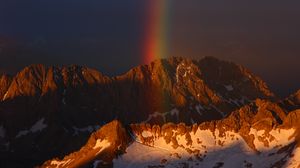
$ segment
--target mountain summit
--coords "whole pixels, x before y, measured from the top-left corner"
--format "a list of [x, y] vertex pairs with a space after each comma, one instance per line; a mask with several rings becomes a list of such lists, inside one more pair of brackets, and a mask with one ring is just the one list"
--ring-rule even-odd
[[[276, 102], [277, 98], [268, 88], [265, 82], [245, 68], [234, 63], [220, 60], [213, 57], [205, 57], [200, 60], [194, 60], [178, 57], [156, 60], [147, 65], [136, 66], [122, 75], [114, 77], [109, 77], [93, 69], [76, 65], [57, 67], [47, 67], [43, 65], [30, 65], [12, 77], [3, 74], [0, 81], [0, 141], [1, 157], [9, 162], [18, 165], [33, 159], [31, 166], [39, 164], [48, 159], [55, 157], [61, 157], [83, 146], [90, 134], [101, 126], [115, 119], [126, 125], [134, 123], [144, 123], [162, 125], [169, 122], [177, 124], [181, 122], [189, 125], [223, 119], [231, 116], [233, 112], [254, 102], [258, 99], [264, 99], [270, 102]], [[283, 101], [275, 109], [281, 108], [280, 113], [274, 115], [271, 109], [267, 115], [275, 116], [276, 122], [281, 123], [291, 109], [285, 107], [295, 107]], [[293, 97], [292, 103], [297, 103]], [[51, 136], [51, 142], [48, 141]]]
[[[80, 166], [95, 167], [114, 167], [118, 168], [129, 167], [229, 167], [300, 167], [300, 162], [299, 125], [294, 117], [299, 115], [299, 111], [291, 112], [287, 115], [283, 109], [275, 103], [264, 100], [256, 100], [256, 101], [235, 111], [229, 116], [221, 120], [208, 122], [187, 126], [183, 123], [177, 124], [169, 123], [161, 126], [157, 125], [143, 124], [133, 124], [125, 131], [125, 127], [116, 127], [116, 125], [122, 125], [115, 121], [109, 123], [96, 132], [92, 134], [87, 143], [77, 152], [70, 154], [62, 159], [55, 158], [44, 163], [41, 167], [76, 167]], [[120, 139], [125, 142], [120, 145]], [[104, 136], [96, 137], [99, 133]], [[111, 130], [105, 133], [104, 130]], [[119, 136], [119, 138], [110, 138]]]

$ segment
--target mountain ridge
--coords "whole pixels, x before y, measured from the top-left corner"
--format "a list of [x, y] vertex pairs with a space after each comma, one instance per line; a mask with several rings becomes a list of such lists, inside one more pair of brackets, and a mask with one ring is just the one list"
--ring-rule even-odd
[[[184, 65], [185, 62], [196, 64], [201, 64], [204, 66], [210, 64], [215, 64], [216, 67], [221, 66], [217, 64], [226, 64], [231, 65], [239, 71], [244, 74], [254, 78], [255, 83], [262, 91], [266, 90], [265, 93], [268, 96], [274, 96], [274, 93], [270, 92], [268, 88], [265, 83], [258, 77], [254, 75], [248, 70], [240, 65], [235, 64], [231, 62], [223, 61], [219, 60], [215, 57], [209, 56], [210, 57], [205, 57], [197, 61], [191, 59], [179, 57], [172, 57], [168, 59], [163, 59], [154, 61], [148, 65], [143, 65], [134, 67], [128, 71], [123, 74], [112, 77], [107, 76], [96, 70], [86, 67], [77, 65], [61, 66], [53, 66], [47, 67], [41, 64], [33, 64], [26, 67], [15, 75], [14, 78], [19, 78], [23, 79], [30, 78], [31, 82], [42, 82], [45, 80], [47, 73], [51, 73], [51, 70], [57, 71], [61, 70], [63, 73], [67, 73], [67, 69], [72, 70], [76, 69], [80, 71], [81, 70], [86, 70], [96, 72], [100, 74], [104, 77], [112, 80], [116, 80], [119, 78], [123, 78], [127, 76], [133, 75], [134, 73], [138, 73], [142, 74], [148, 71], [147, 75], [151, 75], [150, 68], [154, 71], [163, 71], [160, 73], [164, 73], [168, 74], [171, 69], [173, 74], [169, 74], [169, 76], [167, 77], [172, 79], [172, 77], [175, 72], [174, 67], [178, 66], [180, 62]], [[41, 87], [37, 88], [41, 90]], [[209, 65], [212, 66], [214, 65]], [[208, 67], [203, 67], [206, 68]], [[234, 74], [237, 75], [239, 74]], [[175, 81], [170, 81], [173, 82]]]
[[[3, 135], [0, 139], [0, 148], [2, 153], [0, 157], [12, 159], [18, 165], [18, 160], [34, 160], [34, 166], [54, 157], [62, 157], [83, 146], [90, 134], [101, 126], [115, 119], [119, 120], [124, 124], [138, 123], [143, 122], [161, 125], [168, 122], [178, 123], [182, 122], [189, 124], [219, 120], [229, 116], [233, 112], [258, 99], [264, 99], [274, 103], [279, 100], [268, 88], [265, 82], [245, 68], [230, 62], [222, 61], [212, 57], [207, 57], [200, 60], [192, 60], [178, 57], [166, 59], [157, 60], [147, 65], [138, 66], [121, 75], [114, 77], [107, 76], [96, 70], [85, 67], [73, 65], [60, 67], [56, 66], [48, 67], [41, 65], [32, 65], [21, 71], [13, 77], [8, 77], [0, 83], [2, 95], [0, 105], [0, 131]], [[276, 116], [283, 122], [283, 113], [287, 113], [287, 108], [298, 109], [290, 104], [283, 103], [280, 107], [284, 112]], [[45, 143], [49, 138], [58, 136], [62, 139], [53, 138], [51, 143]], [[273, 116], [272, 111], [266, 114]], [[272, 119], [272, 123], [278, 123]]]
[[[41, 167], [73, 167], [79, 163], [77, 157], [83, 158], [80, 160], [90, 160], [84, 162], [86, 166], [90, 165], [94, 167], [157, 167], [208, 166], [214, 166], [220, 164], [225, 167], [295, 167], [300, 166], [300, 157], [299, 129], [299, 125], [295, 116], [299, 117], [299, 110], [288, 113], [275, 103], [259, 99], [250, 105], [247, 105], [236, 111], [231, 113], [231, 115], [223, 119], [214, 121], [210, 121], [199, 124], [195, 124], [188, 126], [183, 123], [176, 124], [168, 123], [161, 126], [157, 125], [152, 125], [144, 123], [140, 124], [131, 124], [127, 134], [130, 138], [132, 142], [125, 140], [128, 144], [122, 145], [122, 150], [116, 147], [112, 148], [119, 156], [114, 155], [110, 160], [105, 156], [112, 156], [110, 152], [105, 152], [115, 140], [111, 141], [106, 141], [112, 135], [108, 134], [102, 134], [106, 137], [101, 137], [97, 141], [106, 142], [99, 148], [95, 148], [96, 142], [90, 140], [80, 150], [61, 159], [55, 158], [44, 163]], [[245, 155], [242, 157], [235, 157], [236, 161], [233, 165], [232, 163], [233, 156], [222, 153], [221, 149], [226, 149], [228, 153], [233, 147], [229, 145], [232, 143], [243, 143], [247, 149], [247, 155], [243, 149], [239, 155]], [[150, 150], [142, 155], [143, 163], [131, 156], [140, 157], [137, 153], [140, 149]], [[121, 128], [125, 129], [119, 121], [113, 121], [102, 128], [107, 128], [115, 123], [119, 124]], [[214, 142], [206, 142], [205, 136], [211, 136]], [[166, 154], [157, 156], [159, 151], [163, 153], [169, 153], [170, 157]], [[101, 127], [96, 133], [103, 132]], [[279, 137], [280, 134], [286, 134], [286, 136]], [[151, 149], [157, 152], [151, 154]], [[90, 139], [93, 139], [94, 132]], [[208, 161], [213, 157], [212, 162]], [[121, 134], [117, 132], [115, 136]], [[220, 148], [215, 151], [214, 148]], [[88, 148], [87, 152], [83, 151]], [[214, 150], [215, 154], [211, 154]], [[94, 153], [92, 155], [87, 153]], [[214, 145], [215, 147], [209, 146]]]

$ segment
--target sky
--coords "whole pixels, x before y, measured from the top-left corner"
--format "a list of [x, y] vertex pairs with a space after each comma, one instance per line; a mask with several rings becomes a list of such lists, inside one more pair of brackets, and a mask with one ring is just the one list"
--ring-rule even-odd
[[[116, 75], [121, 74], [133, 67], [145, 63], [142, 58], [144, 54], [143, 49], [146, 44], [144, 37], [148, 34], [149, 19], [147, 11], [151, 2], [143, 0], [21, 0], [0, 0], [0, 71], [8, 73], [14, 73], [29, 64], [40, 63], [51, 65], [78, 64], [95, 68], [107, 75]], [[231, 61], [243, 65], [266, 81], [273, 91], [280, 96], [285, 96], [299, 89], [300, 55], [300, 1], [294, 0], [285, 1], [275, 0], [253, 1], [228, 0], [224, 1], [200, 0], [152, 0], [157, 2], [165, 1], [167, 6], [162, 15], [167, 15], [162, 27], [168, 38], [164, 42], [168, 47], [167, 56], [180, 56], [198, 59], [204, 56], [214, 56], [218, 58]]]

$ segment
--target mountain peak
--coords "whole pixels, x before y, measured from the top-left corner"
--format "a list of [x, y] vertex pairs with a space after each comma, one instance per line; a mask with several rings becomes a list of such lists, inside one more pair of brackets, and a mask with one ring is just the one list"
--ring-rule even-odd
[[[130, 141], [130, 138], [127, 132], [119, 120], [115, 120], [105, 125], [91, 135], [87, 143], [77, 152], [71, 154], [65, 157], [61, 160], [57, 159], [57, 158], [46, 162], [40, 167], [45, 167], [49, 168], [54, 167], [58, 167], [62, 163], [66, 163], [65, 166], [70, 167], [80, 167], [92, 162], [95, 160], [101, 160], [101, 163], [98, 163], [98, 166], [102, 165], [103, 166], [112, 162], [112, 160], [120, 154], [124, 153]], [[72, 160], [73, 161], [68, 163], [68, 160]]]
[[41, 64], [34, 64], [26, 67], [15, 76], [7, 91], [7, 92], [3, 98], [3, 100], [5, 100], [13, 98], [19, 96], [35, 96], [41, 93], [41, 90], [46, 73], [47, 70], [45, 66]]
[[204, 58], [203, 56], [201, 60], [203, 61], [207, 61], [208, 63], [208, 61], [213, 62], [218, 62], [222, 61], [222, 60], [214, 56], [204, 56]]
[[[254, 108], [245, 107], [236, 113], [222, 120], [206, 122], [201, 124], [195, 124], [188, 126], [183, 123], [178, 124], [168, 123], [162, 126], [146, 124], [134, 124], [130, 125], [130, 132], [122, 131], [122, 135], [128, 133], [127, 137], [132, 140], [130, 142], [125, 139], [126, 144], [113, 147], [113, 141], [104, 141], [112, 135], [121, 135], [113, 132], [118, 129], [123, 129], [119, 121], [114, 121], [104, 126], [99, 130], [92, 134], [87, 144], [82, 147], [79, 151], [70, 154], [61, 160], [55, 159], [45, 162], [42, 167], [58, 167], [62, 165], [66, 167], [76, 167], [81, 166], [92, 167], [221, 167], [221, 165], [225, 165], [229, 167], [287, 167], [284, 165], [299, 165], [299, 153], [297, 131], [293, 126], [298, 123], [296, 118], [299, 118], [299, 111], [292, 112], [289, 117], [285, 119], [283, 124], [276, 123], [276, 126], [271, 123], [277, 119], [272, 113], [277, 114], [278, 110], [275, 104], [266, 100], [258, 100], [250, 106], [258, 106]], [[106, 135], [97, 136], [97, 133]], [[237, 161], [232, 163], [232, 158]], [[251, 112], [253, 116], [246, 114]]]
[[106, 81], [110, 79], [99, 72], [95, 70], [85, 67], [77, 65], [73, 65], [58, 67], [53, 66], [51, 67], [47, 67], [42, 64], [33, 64], [26, 67], [18, 73], [16, 75], [13, 79], [6, 92], [5, 96], [3, 96], [3, 100], [14, 99], [12, 98], [25, 96], [34, 97], [38, 97], [45, 94], [49, 92], [57, 91], [58, 88], [63, 89], [67, 87], [73, 86], [74, 87], [80, 85], [91, 85], [101, 81]]
[[6, 93], [12, 81], [12, 77], [8, 75], [4, 74], [0, 77], [0, 100], [2, 100]]
[[[230, 62], [219, 60], [213, 57], [206, 57], [200, 60], [195, 60], [178, 57], [165, 59], [157, 60], [147, 65], [138, 66], [123, 75], [111, 78], [103, 75], [96, 70], [76, 65], [57, 67], [58, 66], [47, 67], [41, 64], [31, 65], [25, 68], [12, 78], [7, 76], [2, 76], [0, 83], [0, 95], [5, 100], [0, 103], [0, 141], [4, 144], [0, 147], [4, 154], [9, 153], [9, 158], [17, 158], [21, 155], [30, 158], [37, 158], [43, 161], [53, 156], [58, 156], [75, 151], [85, 144], [79, 151], [69, 155], [62, 159], [56, 158], [44, 164], [51, 167], [67, 166], [78, 167], [94, 161], [101, 162], [99, 166], [110, 166], [111, 161], [126, 150], [134, 150], [142, 144], [133, 142], [133, 146], [127, 148], [137, 137], [132, 126], [126, 130], [122, 124], [141, 123], [141, 134], [149, 146], [157, 138], [165, 138], [156, 142], [168, 142], [162, 147], [183, 148], [189, 153], [198, 152], [188, 146], [198, 143], [202, 153], [190, 159], [203, 160], [206, 150], [196, 138], [206, 140], [207, 135], [213, 140], [206, 143], [222, 146], [223, 141], [244, 144], [243, 138], [252, 149], [261, 148], [261, 144], [253, 140], [254, 135], [259, 142], [262, 138], [259, 136], [263, 130], [267, 132], [281, 126], [281, 123], [295, 123], [294, 117], [299, 115], [298, 112], [290, 115], [287, 120], [288, 110], [271, 101], [275, 97], [263, 81], [244, 67]], [[216, 137], [217, 133], [221, 135], [227, 131], [226, 140]], [[162, 136], [151, 136], [150, 127], [152, 132], [160, 132]], [[263, 137], [264, 144], [271, 143], [272, 139]], [[105, 126], [93, 133], [87, 141], [88, 135], [99, 128], [99, 124]], [[190, 132], [201, 127], [199, 136], [194, 136], [196, 131]], [[49, 137], [54, 137], [50, 143], [45, 143]], [[178, 159], [178, 152], [171, 154]], [[274, 130], [271, 134], [277, 135], [278, 130]], [[194, 138], [193, 143], [190, 142], [190, 135]], [[35, 144], [35, 146], [23, 145], [27, 143]], [[193, 126], [183, 126], [180, 122]], [[146, 145], [140, 149], [149, 149]], [[298, 97], [298, 92], [291, 97]], [[116, 118], [120, 120], [111, 121]], [[215, 167], [212, 165], [204, 167]], [[158, 124], [151, 127], [151, 124]], [[132, 155], [123, 155], [127, 157]], [[248, 133], [252, 132], [253, 136]], [[161, 162], [166, 163], [163, 159]], [[173, 124], [165, 124], [169, 122]]]
[[295, 110], [299, 108], [300, 108], [300, 88], [299, 90], [289, 96], [283, 100], [281, 101], [281, 105], [290, 110]]
[[292, 94], [294, 95], [292, 96], [295, 102], [296, 103], [300, 105], [300, 88], [296, 93]]

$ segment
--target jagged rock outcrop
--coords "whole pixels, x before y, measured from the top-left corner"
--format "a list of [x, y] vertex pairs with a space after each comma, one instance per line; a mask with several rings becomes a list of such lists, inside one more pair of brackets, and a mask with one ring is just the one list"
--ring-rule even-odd
[[5, 94], [6, 94], [9, 87], [11, 83], [12, 79], [9, 75], [3, 74], [2, 76], [1, 74], [0, 81], [0, 101], [1, 99], [2, 101], [5, 96]]
[[69, 155], [60, 160], [58, 158], [45, 162], [41, 167], [49, 168], [54, 167], [81, 167], [90, 164], [95, 161], [99, 161], [97, 163], [98, 167], [110, 166], [113, 159], [119, 155], [124, 153], [131, 140], [128, 133], [119, 121], [115, 120], [107, 124], [102, 127], [97, 131], [92, 134], [87, 142], [80, 150]]
[[[140, 124], [131, 124], [127, 131], [122, 131], [132, 142], [125, 140], [126, 145], [119, 145], [124, 147], [118, 157], [108, 159], [96, 157], [97, 155], [81, 166], [108, 167], [202, 167], [265, 167], [292, 167], [299, 167], [300, 163], [299, 128], [298, 119], [300, 115], [299, 110], [288, 112], [281, 108], [278, 104], [265, 100], [258, 99], [254, 102], [239, 109], [239, 110], [232, 112], [230, 116], [220, 120], [206, 122], [189, 126], [183, 123], [178, 124], [168, 123], [161, 126], [157, 125], [152, 125], [144, 123]], [[94, 138], [99, 131], [93, 134], [87, 144], [79, 151], [69, 155], [62, 160], [55, 159], [45, 162], [44, 166], [54, 166], [61, 167], [74, 166], [77, 160], [81, 156], [84, 158], [90, 156], [82, 153], [96, 144]], [[109, 129], [110, 131], [104, 136], [109, 138], [112, 128], [110, 123], [99, 130]], [[103, 150], [103, 156], [111, 156], [111, 151], [107, 151]], [[106, 147], [105, 142], [101, 147]]]
[[293, 98], [294, 103], [295, 101], [295, 104], [300, 105], [300, 90], [299, 90], [292, 96]]
[[292, 110], [296, 110], [294, 109], [300, 108], [300, 90], [296, 91], [296, 92], [292, 94], [281, 102], [281, 105], [287, 109]]
[[[27, 67], [22, 71], [17, 74], [7, 88], [3, 100], [0, 104], [0, 127], [5, 131], [5, 135], [0, 138], [2, 142], [0, 146], [1, 150], [1, 158], [8, 161], [9, 166], [19, 166], [28, 160], [35, 160], [27, 166], [33, 166], [37, 162], [41, 162], [40, 158], [54, 156], [54, 151], [65, 151], [64, 154], [73, 150], [84, 143], [89, 133], [99, 127], [103, 122], [113, 118], [111, 114], [103, 115], [103, 113], [99, 113], [100, 107], [111, 102], [111, 99], [107, 99], [112, 92], [107, 92], [111, 84], [111, 80], [97, 71], [87, 68], [78, 66], [60, 67], [46, 67], [42, 65], [32, 65]], [[45, 143], [49, 137], [54, 137], [59, 136], [63, 139], [54, 138], [50, 143]], [[74, 139], [72, 143], [68, 143], [70, 139]], [[106, 93], [101, 94], [104, 89]], [[2, 165], [6, 165], [5, 161]]]
[[[36, 164], [56, 156], [63, 156], [77, 149], [85, 143], [89, 134], [104, 124], [118, 118], [124, 124], [144, 122], [154, 124], [163, 124], [168, 122], [192, 124], [224, 118], [234, 111], [258, 98], [269, 99], [275, 99], [274, 95], [262, 80], [241, 66], [233, 63], [219, 60], [212, 57], [206, 57], [200, 60], [195, 60], [175, 57], [173, 58], [157, 60], [149, 64], [136, 67], [122, 75], [114, 77], [108, 77], [97, 71], [89, 68], [74, 65], [59, 67], [46, 67], [42, 65], [30, 65], [13, 77], [6, 80], [7, 87], [2, 87], [5, 93], [0, 104], [0, 128], [6, 132], [1, 139], [0, 149], [1, 149], [0, 157], [9, 160], [8, 158], [18, 158], [7, 162], [19, 164], [17, 160], [33, 160]], [[58, 136], [62, 139], [52, 139], [50, 143], [44, 143], [49, 138]]]
[[[253, 138], [250, 134], [250, 129], [261, 130], [268, 132], [275, 128], [283, 125], [287, 126], [287, 123], [283, 124], [283, 121], [287, 122], [286, 115], [287, 112], [278, 105], [269, 101], [265, 100], [257, 99], [256, 101], [239, 109], [239, 110], [233, 112], [227, 117], [221, 120], [206, 122], [200, 124], [199, 127], [202, 130], [209, 130], [213, 132], [217, 129], [220, 135], [225, 135], [225, 132], [232, 131], [240, 134], [250, 147], [254, 150], [256, 150], [253, 144]], [[162, 132], [157, 135], [172, 135], [172, 131], [177, 129], [177, 133], [185, 135], [186, 131], [191, 132], [195, 132], [197, 126], [193, 125], [192, 127], [183, 127], [183, 129], [181, 124], [177, 125], [171, 123], [164, 125], [160, 128], [159, 126], [154, 126], [152, 127], [148, 124], [142, 124], [132, 125], [133, 129], [140, 134], [144, 131], [149, 131], [154, 134], [158, 134], [155, 131]], [[294, 119], [288, 127], [290, 128], [296, 124]], [[168, 138], [171, 142], [171, 137]]]
[[7, 91], [7, 92], [3, 100], [4, 101], [8, 99], [11, 99], [15, 97], [30, 96], [34, 97], [40, 95], [41, 93], [41, 88], [43, 84], [45, 77], [46, 70], [44, 66], [42, 65], [32, 65], [28, 67], [27, 67], [22, 71], [15, 76]]
[[288, 113], [288, 114], [283, 123], [285, 123], [283, 124], [290, 127], [294, 126], [295, 127], [299, 126], [298, 127], [300, 126], [299, 120], [300, 122], [300, 109], [298, 109], [296, 110]]
[[[264, 82], [244, 68], [235, 64], [223, 61], [210, 57], [206, 57], [198, 61], [180, 58], [172, 58], [165, 60], [158, 60], [148, 65], [141, 66], [134, 68], [124, 75], [116, 77], [116, 83], [121, 83], [119, 92], [121, 100], [125, 100], [125, 103], [120, 102], [120, 109], [127, 109], [124, 111], [133, 111], [139, 118], [143, 118], [148, 122], [152, 123], [173, 121], [174, 122], [181, 122], [192, 123], [191, 118], [196, 122], [205, 121], [215, 119], [219, 119], [225, 116], [230, 112], [257, 98], [273, 98], [274, 94], [269, 90]], [[137, 99], [136, 106], [128, 106], [129, 102]], [[172, 115], [172, 110], [177, 111], [181, 111], [178, 116]], [[120, 113], [121, 118], [128, 115], [126, 113]], [[141, 114], [139, 111], [141, 110], [145, 112]], [[154, 115], [153, 112], [159, 112]], [[129, 100], [125, 98], [129, 96]]]

